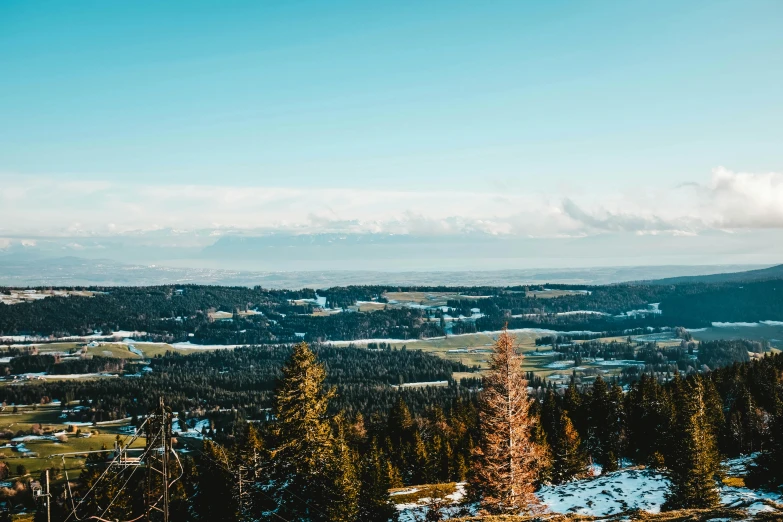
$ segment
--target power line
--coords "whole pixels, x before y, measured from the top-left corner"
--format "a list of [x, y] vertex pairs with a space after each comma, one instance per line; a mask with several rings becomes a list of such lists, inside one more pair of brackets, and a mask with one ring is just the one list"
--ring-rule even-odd
[[[145, 517], [149, 518], [153, 511], [162, 512], [164, 522], [169, 521], [169, 488], [184, 476], [184, 468], [178, 456], [171, 446], [171, 415], [165, 406], [161, 396], [159, 412], [148, 416], [128, 442], [128, 436], [124, 441], [115, 443], [116, 454], [95, 482], [77, 504], [75, 503], [65, 463], [65, 456], [76, 454], [60, 454], [65, 472], [68, 494], [71, 499], [71, 510], [64, 522], [68, 522], [72, 517], [78, 521], [86, 520], [78, 516], [78, 510], [99, 485], [105, 481], [110, 470], [116, 465], [126, 468], [130, 466], [134, 468], [118, 491], [99, 515], [91, 515], [88, 519], [106, 522], [114, 522], [103, 518], [125, 490], [138, 469], [143, 465], [147, 468], [148, 489], [144, 514], [124, 522], [135, 522]], [[127, 450], [137, 440], [146, 425], [145, 449], [138, 459], [127, 460]], [[168, 458], [173, 451], [180, 474], [170, 482]], [[152, 477], [160, 473], [160, 494], [157, 490], [158, 487]], [[156, 469], [154, 461], [160, 454], [161, 469]], [[88, 453], [105, 453], [110, 450], [102, 450]], [[163, 501], [162, 508], [157, 505]]]
[[[105, 477], [109, 470], [121, 457], [123, 451], [119, 451], [115, 456], [104, 471], [99, 477], [93, 485], [83, 497], [81, 497], [78, 506], [74, 507], [70, 514], [66, 518], [64, 522], [66, 522], [73, 516], [79, 521], [83, 520], [76, 515], [76, 509], [83, 504], [83, 503], [101, 481]], [[110, 450], [91, 451], [90, 453], [104, 453]], [[131, 444], [138, 438], [138, 434], [135, 434], [130, 443]], [[64, 462], [64, 456], [69, 454], [65, 454], [53, 455], [51, 456], [59, 456], [63, 457], [63, 464]], [[142, 425], [146, 424], [149, 419], [148, 417]], [[66, 471], [66, 480], [67, 478], [67, 469]], [[70, 489], [70, 483], [69, 485], [69, 491]], [[73, 497], [72, 502], [73, 504]]]

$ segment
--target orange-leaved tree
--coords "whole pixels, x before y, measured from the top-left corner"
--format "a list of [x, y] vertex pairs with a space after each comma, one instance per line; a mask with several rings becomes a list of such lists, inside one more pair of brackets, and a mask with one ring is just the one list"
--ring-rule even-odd
[[516, 338], [504, 329], [495, 343], [488, 374], [484, 378], [480, 401], [480, 423], [481, 437], [475, 450], [470, 485], [472, 497], [478, 500], [485, 511], [492, 513], [508, 512], [513, 513], [538, 511], [539, 505], [534, 493], [537, 476], [545, 455], [544, 449], [532, 439], [532, 430], [537, 420], [530, 410], [531, 401], [527, 393], [527, 381], [521, 366], [523, 357], [516, 353]]

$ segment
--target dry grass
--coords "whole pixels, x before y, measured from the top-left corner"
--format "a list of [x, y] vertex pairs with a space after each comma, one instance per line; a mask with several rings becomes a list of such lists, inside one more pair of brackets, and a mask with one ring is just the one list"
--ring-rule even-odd
[[457, 292], [428, 292], [413, 291], [409, 292], [387, 292], [383, 294], [385, 298], [396, 301], [400, 303], [417, 303], [429, 306], [445, 306], [448, 300], [458, 298], [472, 300], [485, 298], [487, 296], [475, 296], [463, 295]]
[[[99, 356], [109, 356], [117, 358], [132, 359], [140, 359], [140, 357], [129, 350], [126, 343], [109, 342], [99, 341], [98, 346], [86, 348], [88, 355]], [[171, 345], [163, 343], [130, 343], [143, 352], [148, 359], [157, 355], [164, 355], [166, 351], [176, 351], [182, 354], [186, 354], [204, 350], [198, 349], [174, 349]], [[36, 345], [40, 354], [44, 354], [54, 352], [68, 352], [72, 350], [80, 350], [85, 347], [86, 343], [82, 342], [55, 342], [51, 343], [41, 344]]]
[[732, 487], [736, 487], [745, 488], [745, 479], [742, 477], [726, 477], [721, 481], [727, 486]]
[[775, 521], [783, 521], [783, 512], [767, 512], [750, 515], [740, 508], [721, 508], [678, 510], [654, 514], [636, 510], [603, 517], [595, 517], [572, 514], [552, 514], [523, 516], [497, 515], [479, 516], [451, 519], [452, 522], [524, 522], [545, 521], [549, 522], [602, 521], [636, 520], [662, 522], [704, 522], [716, 520], [737, 521], [756, 521], [760, 522]]
[[456, 483], [444, 483], [440, 484], [429, 484], [397, 488], [389, 490], [394, 503], [399, 504], [405, 504], [416, 503], [423, 499], [444, 498], [448, 495], [453, 494], [456, 490]]
[[374, 302], [365, 302], [356, 307], [358, 311], [363, 312], [371, 312], [385, 309], [388, 305], [386, 303]]
[[456, 292], [387, 292], [383, 294], [385, 298], [399, 302], [417, 303], [429, 306], [442, 306], [446, 305], [448, 299], [452, 299], [460, 295]]

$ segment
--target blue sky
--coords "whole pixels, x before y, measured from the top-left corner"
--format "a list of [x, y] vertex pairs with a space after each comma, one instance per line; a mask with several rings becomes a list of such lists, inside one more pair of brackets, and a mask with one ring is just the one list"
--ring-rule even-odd
[[[310, 231], [320, 221], [350, 231], [418, 231], [412, 223], [426, 220], [428, 233], [454, 233], [466, 228], [497, 234], [567, 236], [614, 232], [698, 234], [712, 229], [745, 231], [783, 228], [783, 215], [773, 207], [783, 191], [783, 2], [769, 1], [309, 2], [4, 2], [0, 3], [0, 166], [0, 202], [9, 210], [32, 198], [46, 205], [41, 215], [15, 225], [6, 218], [0, 234], [8, 236], [108, 234], [173, 227], [178, 229], [241, 228]], [[750, 221], [741, 214], [748, 204], [759, 211]]]

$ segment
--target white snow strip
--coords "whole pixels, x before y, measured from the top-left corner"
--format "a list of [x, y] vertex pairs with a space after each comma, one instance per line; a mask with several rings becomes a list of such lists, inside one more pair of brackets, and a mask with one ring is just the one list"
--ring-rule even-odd
[[712, 326], [718, 328], [725, 328], [746, 327], [757, 327], [760, 323], [752, 322], [711, 322]]
[[431, 381], [427, 382], [421, 382], [405, 383], [398, 385], [392, 385], [392, 387], [397, 388], [413, 387], [432, 386], [444, 386], [448, 384], [448, 381]]

